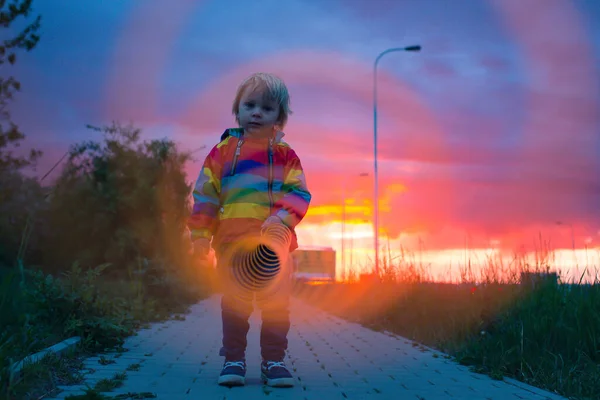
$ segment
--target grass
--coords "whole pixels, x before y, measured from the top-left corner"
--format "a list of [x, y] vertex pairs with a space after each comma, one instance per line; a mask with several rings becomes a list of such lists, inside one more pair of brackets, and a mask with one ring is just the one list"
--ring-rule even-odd
[[[492, 259], [479, 267], [480, 276], [464, 270], [460, 282], [442, 283], [429, 281], [426, 268], [403, 259], [398, 260], [395, 265], [386, 260], [379, 280], [360, 280], [329, 285], [312, 285], [296, 284], [295, 295], [334, 314], [377, 330], [386, 330], [447, 353], [460, 363], [496, 379], [511, 377], [534, 386], [571, 398], [592, 399], [600, 393], [600, 283], [597, 279], [587, 285], [553, 279], [547, 263], [537, 263], [520, 256], [504, 265]], [[526, 277], [531, 273], [541, 279], [521, 282], [521, 276]], [[546, 260], [546, 256], [537, 256], [536, 260]]]
[[64, 385], [74, 385], [83, 382], [83, 376], [81, 372], [83, 367], [84, 352], [61, 357], [51, 354], [48, 355], [38, 363], [32, 364], [26, 367], [20, 377], [13, 377], [11, 383], [10, 390], [0, 394], [0, 398], [7, 399], [37, 399], [46, 396], [53, 395], [58, 393], [57, 386]]
[[[176, 279], [172, 276], [163, 283], [154, 279], [152, 287], [138, 278], [115, 280], [104, 275], [102, 266], [85, 271], [74, 264], [71, 270], [56, 278], [34, 269], [27, 269], [23, 283], [19, 273], [13, 269], [0, 269], [0, 378], [0, 399], [36, 399], [56, 393], [58, 385], [68, 385], [80, 382], [81, 358], [121, 348], [125, 338], [149, 322], [164, 320], [186, 312], [187, 307], [210, 293], [200, 276], [193, 279], [199, 285], [189, 284], [189, 279]], [[49, 356], [38, 363], [26, 366], [21, 373], [11, 373], [11, 366], [23, 358], [72, 336], [82, 337], [81, 344], [74, 354], [64, 357]], [[94, 396], [116, 381], [111, 381], [88, 396]], [[99, 364], [115, 362], [101, 356]], [[130, 370], [134, 370], [140, 366], [132, 365]]]
[[109, 379], [107, 378], [99, 380], [95, 385], [94, 389], [99, 392], [109, 392], [113, 390], [122, 386], [127, 376], [126, 373], [116, 373], [113, 377]]

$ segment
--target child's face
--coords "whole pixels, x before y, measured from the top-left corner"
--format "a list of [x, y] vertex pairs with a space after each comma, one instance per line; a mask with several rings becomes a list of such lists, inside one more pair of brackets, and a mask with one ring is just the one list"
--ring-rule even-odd
[[279, 118], [279, 105], [261, 88], [255, 89], [247, 88], [242, 96], [240, 101], [238, 119], [241, 127], [247, 132], [254, 136], [261, 137], [267, 137], [273, 134], [274, 130]]

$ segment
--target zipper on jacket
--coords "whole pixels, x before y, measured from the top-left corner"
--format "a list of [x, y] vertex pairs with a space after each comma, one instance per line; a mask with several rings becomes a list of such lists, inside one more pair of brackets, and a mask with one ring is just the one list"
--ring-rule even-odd
[[273, 205], [272, 187], [273, 181], [273, 150], [272, 146], [273, 142], [273, 138], [269, 140], [268, 156], [269, 160], [269, 164], [268, 169], [269, 167], [268, 188], [268, 192], [270, 204], [270, 212], [272, 211]]
[[235, 173], [236, 168], [237, 164], [238, 158], [241, 152], [241, 147], [243, 143], [243, 139], [240, 138], [238, 141], [236, 149], [233, 160], [232, 165], [230, 172], [230, 176], [233, 176]]

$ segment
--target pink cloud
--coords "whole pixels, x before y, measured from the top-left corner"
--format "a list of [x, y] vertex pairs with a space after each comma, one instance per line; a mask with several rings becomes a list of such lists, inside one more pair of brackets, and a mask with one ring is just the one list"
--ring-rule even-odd
[[[372, 105], [372, 83], [371, 66], [367, 63], [351, 59], [347, 56], [333, 53], [298, 50], [265, 56], [253, 62], [232, 69], [226, 72], [202, 92], [197, 100], [192, 103], [183, 119], [185, 125], [204, 130], [217, 130], [222, 129], [224, 121], [233, 120], [230, 112], [231, 104], [237, 85], [248, 75], [257, 71], [269, 71], [280, 75], [289, 86], [307, 84], [320, 86], [323, 91], [338, 90], [344, 93], [347, 97], [363, 104], [366, 110]], [[391, 121], [397, 126], [411, 126], [420, 133], [401, 145], [407, 153], [437, 155], [444, 153], [443, 132], [434, 115], [417, 93], [393, 77], [381, 71], [378, 82], [380, 87], [379, 100], [381, 117]], [[307, 140], [324, 137], [318, 129], [304, 135]], [[330, 113], [336, 113], [333, 108]], [[311, 139], [310, 134], [316, 135]]]
[[171, 4], [167, 7], [160, 3], [154, 2], [144, 2], [131, 10], [130, 17], [126, 22], [118, 39], [118, 44], [110, 61], [109, 81], [106, 93], [106, 113], [112, 119], [142, 121], [146, 122], [150, 119], [156, 119], [158, 115], [159, 84], [162, 80], [162, 75], [170, 58], [170, 53], [186, 25], [188, 19], [196, 9], [202, 5], [202, 1], [184, 0]]
[[[493, 3], [502, 14], [509, 31], [513, 33], [517, 45], [521, 47], [530, 81], [529, 86], [534, 89], [529, 94], [527, 121], [525, 127], [524, 148], [528, 150], [544, 148], [551, 150], [559, 150], [564, 154], [576, 154], [578, 150], [578, 142], [581, 137], [597, 135], [597, 131], [589, 128], [598, 125], [600, 121], [600, 113], [591, 111], [594, 107], [584, 107], [585, 118], [581, 118], [582, 114], [578, 102], [573, 102], [570, 94], [587, 99], [592, 104], [598, 104], [599, 96], [596, 89], [599, 85], [593, 54], [593, 48], [583, 28], [584, 24], [583, 17], [575, 8], [573, 3], [558, 0], [534, 1], [530, 3], [530, 12], [523, 13], [521, 2], [513, 0], [497, 0]], [[566, 133], [563, 126], [557, 125], [557, 117], [569, 120], [570, 132]], [[572, 140], [575, 134], [579, 140]], [[547, 140], [540, 141], [541, 136]]]

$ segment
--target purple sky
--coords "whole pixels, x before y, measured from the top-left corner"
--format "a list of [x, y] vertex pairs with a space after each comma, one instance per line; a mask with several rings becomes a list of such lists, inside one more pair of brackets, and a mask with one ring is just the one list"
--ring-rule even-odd
[[[372, 65], [377, 54], [386, 48], [422, 44], [422, 53], [391, 53], [381, 60], [379, 82], [380, 175], [382, 192], [391, 211], [382, 210], [384, 226], [393, 237], [401, 231], [435, 232], [451, 227], [485, 235], [521, 236], [561, 220], [574, 225], [579, 238], [600, 237], [600, 2], [592, 0], [301, 0], [271, 1], [123, 0], [110, 2], [57, 0], [34, 2], [34, 12], [42, 14], [42, 38], [36, 50], [20, 56], [15, 72], [23, 87], [13, 108], [14, 119], [28, 136], [28, 143], [46, 151], [39, 169], [45, 172], [75, 142], [97, 138], [84, 124], [103, 125], [115, 120], [143, 127], [147, 138], [170, 137], [187, 149], [214, 145], [222, 130], [235, 124], [229, 110], [236, 86], [243, 77], [259, 70], [277, 73], [286, 80], [292, 95], [292, 113], [285, 136], [302, 158], [314, 196], [314, 208], [339, 206], [343, 180], [360, 204], [370, 205], [372, 178], [353, 180], [359, 173], [372, 171]], [[195, 179], [206, 151], [199, 151], [197, 162], [189, 166], [190, 179]], [[407, 190], [399, 194], [387, 188], [400, 182]], [[324, 222], [340, 216], [310, 217]]]

